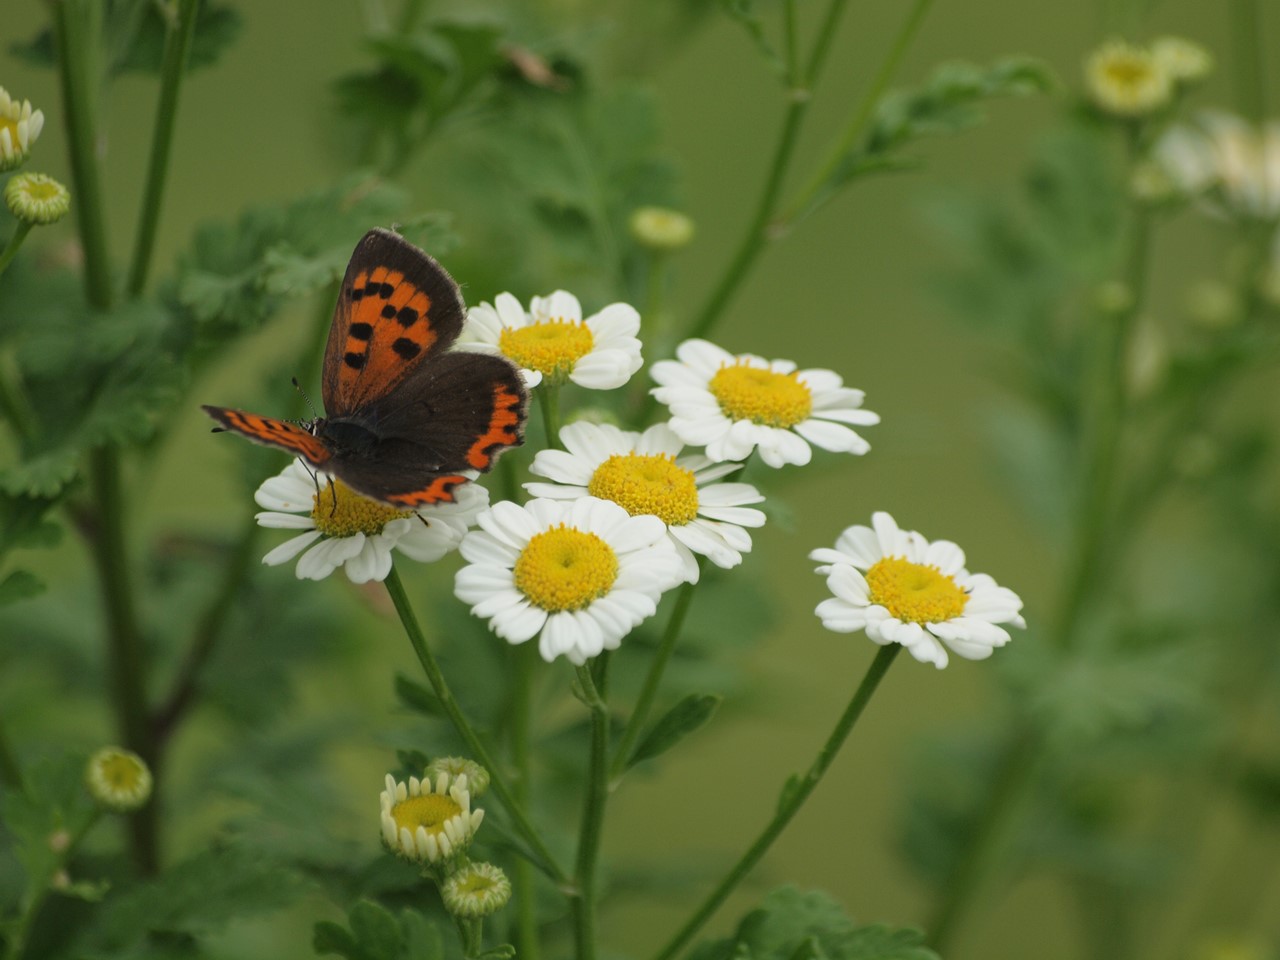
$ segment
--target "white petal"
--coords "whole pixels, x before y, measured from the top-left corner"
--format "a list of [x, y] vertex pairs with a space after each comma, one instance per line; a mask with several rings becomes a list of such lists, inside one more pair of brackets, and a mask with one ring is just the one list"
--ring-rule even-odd
[[326, 539], [315, 546], [302, 556], [295, 571], [299, 579], [321, 580], [325, 578], [339, 566], [358, 554], [364, 548], [365, 536], [361, 532], [349, 537]]
[[723, 366], [733, 364], [736, 358], [723, 349], [708, 341], [700, 339], [691, 339], [683, 342], [678, 346], [676, 352], [678, 359], [692, 369], [706, 381]]
[[864, 454], [870, 449], [869, 443], [854, 431], [839, 424], [811, 418], [795, 426], [796, 432], [810, 442], [828, 451]]
[[[586, 485], [590, 480], [599, 461], [593, 463], [571, 453], [558, 450], [543, 450], [538, 452], [529, 468], [531, 474], [547, 478], [565, 484]], [[570, 428], [566, 427], [561, 433], [561, 440], [569, 446], [565, 438]]]
[[290, 539], [276, 547], [263, 557], [262, 563], [273, 566], [281, 564], [290, 560], [323, 535], [317, 529]]
[[828, 589], [837, 597], [850, 603], [865, 607], [870, 604], [870, 590], [867, 582], [859, 570], [851, 566], [845, 565], [840, 565], [833, 568], [827, 580]]
[[309, 514], [302, 515], [287, 513], [263, 512], [255, 515], [256, 522], [261, 526], [267, 528], [292, 529], [315, 529], [315, 522]]
[[596, 342], [605, 343], [613, 339], [634, 338], [639, 333], [641, 321], [638, 311], [630, 305], [621, 302], [608, 305], [596, 314], [586, 319], [585, 324], [592, 332]]
[[929, 565], [936, 566], [943, 574], [954, 575], [964, 568], [965, 562], [965, 556], [963, 550], [956, 544], [950, 541], [940, 540], [930, 543], [925, 552], [924, 563]]

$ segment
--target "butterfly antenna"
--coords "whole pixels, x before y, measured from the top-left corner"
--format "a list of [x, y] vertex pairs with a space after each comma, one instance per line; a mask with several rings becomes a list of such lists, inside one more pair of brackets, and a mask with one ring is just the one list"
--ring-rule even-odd
[[331, 517], [335, 515], [337, 510], [338, 502], [336, 486], [332, 478], [329, 478], [328, 482], [332, 497]]
[[306, 391], [301, 386], [298, 378], [295, 376], [291, 378], [292, 384], [304, 398], [310, 411], [312, 420], [317, 418], [315, 408]]

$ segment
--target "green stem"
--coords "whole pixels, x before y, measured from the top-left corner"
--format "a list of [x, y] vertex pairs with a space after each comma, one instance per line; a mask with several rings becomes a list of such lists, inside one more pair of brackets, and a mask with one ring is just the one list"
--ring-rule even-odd
[[915, 0], [914, 5], [882, 64], [841, 136], [791, 205], [783, 220], [790, 224], [812, 205], [863, 134], [888, 86], [898, 69], [934, 0]]
[[14, 258], [33, 227], [34, 223], [24, 220], [18, 220], [16, 227], [5, 248], [0, 254], [0, 273], [4, 272]]
[[178, 21], [169, 27], [165, 43], [160, 79], [160, 89], [146, 186], [140, 214], [131, 267], [126, 289], [130, 298], [139, 296], [144, 289], [152, 257], [168, 169], [179, 96], [200, 0], [179, 0]]
[[[514, 789], [515, 798], [524, 807], [528, 807], [531, 791], [530, 724], [531, 716], [531, 698], [535, 649], [527, 644], [510, 649], [514, 670], [511, 697], [511, 754], [517, 777]], [[518, 954], [524, 960], [538, 960], [540, 952], [539, 931], [536, 903], [536, 880], [531, 864], [521, 858], [514, 864], [513, 887], [517, 910]]]
[[606, 781], [608, 765], [609, 711], [597, 689], [589, 665], [576, 667], [584, 701], [590, 710], [591, 728], [591, 748], [574, 883], [579, 894], [573, 902], [575, 939], [577, 960], [593, 960], [596, 955], [596, 884], [595, 875], [607, 796]]
[[1023, 725], [1004, 754], [983, 807], [982, 817], [967, 838], [967, 846], [957, 866], [948, 879], [945, 895], [927, 928], [931, 947], [945, 957], [960, 922], [998, 865], [1002, 842], [1014, 820], [1022, 799], [1031, 787], [1043, 744], [1030, 726]]
[[[667, 665], [674, 650], [693, 596], [696, 583], [685, 583], [681, 587], [669, 619], [632, 713], [628, 720], [615, 750], [610, 776], [615, 782], [625, 770], [632, 749], [646, 721]], [[699, 559], [700, 574], [703, 567], [703, 561]]]
[[54, 865], [50, 868], [45, 882], [38, 887], [35, 892], [26, 903], [19, 916], [12, 923], [5, 953], [6, 960], [19, 960], [24, 952], [32, 923], [36, 918], [49, 894], [53, 892], [52, 879], [57, 870], [62, 868], [69, 860], [86, 835], [100, 819], [101, 812], [95, 809], [71, 838]]
[[3, 716], [0, 716], [0, 783], [6, 784], [10, 788], [21, 793], [24, 789], [24, 781], [21, 768], [14, 755], [3, 723]]
[[558, 434], [560, 425], [559, 402], [560, 385], [550, 385], [545, 379], [538, 389], [539, 403], [543, 420], [546, 449], [560, 449]]
[[890, 644], [880, 648], [841, 717], [803, 778], [790, 782], [784, 792], [776, 813], [750, 847], [672, 939], [656, 956], [655, 960], [672, 960], [689, 942], [763, 856], [812, 793], [831, 764], [892, 663], [902, 648], [900, 644]]
[[103, 200], [97, 152], [98, 143], [97, 120], [100, 78], [98, 43], [101, 32], [101, 3], [96, 0], [59, 0], [50, 4], [63, 99], [63, 106], [76, 202], [77, 221], [84, 255], [86, 289], [90, 304], [97, 309], [106, 309], [112, 304], [113, 296]]
[[568, 879], [533, 827], [489, 752], [461, 711], [430, 649], [396, 570], [393, 566], [385, 581], [385, 585], [425, 674], [449, 718], [473, 755], [489, 772], [491, 787], [511, 818], [516, 830], [532, 850], [541, 868], [559, 884], [564, 885]]
[[124, 744], [140, 755], [152, 770], [155, 785], [151, 802], [128, 818], [134, 859], [143, 873], [153, 873], [159, 866], [157, 801], [158, 797], [157, 743], [151, 726], [146, 699], [147, 665], [135, 609], [126, 539], [119, 455], [113, 448], [97, 448], [90, 455], [90, 475], [97, 526], [90, 539], [107, 620], [108, 670], [117, 721]]

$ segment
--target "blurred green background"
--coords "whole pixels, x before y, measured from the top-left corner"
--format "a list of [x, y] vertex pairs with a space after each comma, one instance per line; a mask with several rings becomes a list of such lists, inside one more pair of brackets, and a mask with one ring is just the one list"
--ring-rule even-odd
[[[956, 323], [931, 288], [956, 257], [929, 222], [934, 199], [953, 190], [1011, 191], [1039, 136], [1062, 116], [1061, 102], [1035, 97], [995, 103], [984, 126], [918, 147], [922, 169], [858, 184], [765, 253], [713, 338], [727, 348], [833, 368], [863, 390], [884, 423], [866, 432], [874, 450], [861, 460], [827, 455], [775, 485], [791, 505], [791, 517], [762, 530], [746, 563], [779, 597], [781, 616], [763, 644], [750, 652], [741, 699], [653, 774], [632, 778], [610, 806], [605, 856], [662, 868], [666, 853], [698, 854], [712, 876], [771, 813], [782, 776], [807, 764], [873, 655], [867, 640], [825, 633], [811, 611], [825, 593], [805, 554], [881, 508], [932, 538], [952, 539], [966, 547], [971, 566], [1020, 592], [1033, 627], [1051, 603], [1059, 559], [1013, 502], [990, 452], [989, 414], [1008, 401], [999, 386], [1003, 347]], [[350, 128], [335, 118], [330, 85], [340, 75], [369, 64], [359, 42], [375, 4], [323, 0], [243, 3], [244, 33], [220, 62], [189, 77], [178, 125], [155, 274], [163, 274], [198, 223], [323, 186], [351, 167]], [[698, 224], [695, 244], [677, 257], [669, 306], [683, 320], [701, 304], [742, 233], [767, 166], [784, 100], [741, 30], [710, 5], [549, 1], [541, 12], [564, 25], [565, 44], [590, 39], [600, 78], [652, 79], [666, 148], [682, 174], [683, 207]], [[775, 849], [709, 928], [721, 933], [777, 882], [826, 889], [860, 921], [924, 923], [928, 902], [895, 848], [906, 769], [921, 740], [957, 728], [995, 709], [990, 665], [957, 660], [941, 672], [905, 659], [892, 671], [829, 777]], [[1069, 87], [1078, 87], [1082, 56], [1111, 33], [1184, 35], [1207, 46], [1221, 67], [1198, 97], [1203, 105], [1231, 105], [1226, 5], [1188, 0], [1128, 4], [942, 0], [930, 14], [899, 74], [900, 82], [919, 81], [941, 60], [984, 62], [1012, 52], [1044, 58]], [[1274, 835], [1241, 859], [1243, 823], [1228, 807], [1188, 823], [1203, 832], [1192, 861], [1176, 866], [1198, 880], [1150, 910], [1144, 956], [1193, 957], [1203, 939], [1252, 929], [1280, 942], [1280, 883]], [[302, 672], [297, 715], [362, 719], [331, 753], [347, 784], [352, 835], [375, 851], [374, 801], [392, 752], [372, 730], [397, 722], [389, 670], [415, 670], [399, 626], [371, 601], [355, 647], [334, 668]], [[240, 505], [232, 478], [243, 447], [208, 435], [206, 418], [191, 405], [167, 412], [177, 423], [154, 483], [132, 506], [149, 531], [216, 531]], [[1077, 957], [1075, 902], [1060, 882], [1033, 873], [993, 887], [952, 955], [959, 958]], [[838, 36], [799, 153], [802, 176], [864, 89], [904, 11], [904, 3], [854, 3]], [[110, 235], [125, 251], [134, 228], [154, 102], [152, 81], [126, 77], [115, 84], [105, 112]], [[504, 288], [479, 287], [464, 267], [486, 254], [468, 245], [467, 194], [452, 190], [466, 128], [438, 141], [401, 175], [416, 207], [451, 210], [464, 245], [450, 266], [472, 302]], [[291, 353], [317, 307], [301, 302], [241, 346], [199, 392], [198, 402], [251, 405], [261, 372]], [[1216, 243], [1214, 232], [1190, 213], [1175, 222], [1157, 247], [1151, 313], [1175, 310]], [[46, 111], [36, 168], [68, 181], [56, 77], [0, 51], [0, 84]], [[313, 910], [232, 928], [219, 943], [219, 956], [309, 957], [309, 924], [333, 909], [317, 900]], [[668, 900], [605, 906], [604, 945], [638, 955], [654, 949], [684, 914], [683, 890]], [[35, 562], [59, 592], [92, 590], [86, 560], [74, 544]], [[201, 751], [230, 748], [216, 724], [198, 723], [178, 742], [172, 775], [179, 781]], [[3, 44], [34, 34], [46, 21], [43, 3], [10, 0], [3, 14]], [[15, 741], [35, 725], [35, 702], [60, 696], [38, 673], [19, 682], [27, 712], [10, 719]], [[57, 723], [68, 738], [92, 745], [101, 716], [74, 714]], [[680, 25], [659, 46], [637, 47], [628, 37], [656, 19]], [[572, 284], [572, 277], [517, 277], [511, 288], [521, 297]], [[172, 841], [176, 852], [208, 842], [200, 824], [190, 824]], [[1268, 9], [1266, 50], [1280, 57], [1280, 11]], [[364, 596], [337, 576], [314, 590]], [[1162, 529], [1175, 551], [1185, 536], [1175, 516]], [[452, 559], [429, 569], [421, 579], [451, 580]], [[801, 3], [802, 25], [814, 29], [820, 5]], [[558, 663], [548, 669], [567, 685], [569, 669]]]

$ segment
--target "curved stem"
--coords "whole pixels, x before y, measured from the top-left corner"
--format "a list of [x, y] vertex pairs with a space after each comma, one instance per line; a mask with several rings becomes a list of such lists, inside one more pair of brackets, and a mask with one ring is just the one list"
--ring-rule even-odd
[[[685, 583], [681, 587], [666, 627], [632, 713], [628, 720], [615, 750], [610, 776], [616, 781], [625, 770], [630, 753], [646, 721], [666, 667], [673, 652], [692, 599], [696, 583]], [[700, 573], [704, 562], [699, 558]]]
[[609, 716], [607, 707], [597, 690], [589, 665], [576, 667], [584, 701], [590, 710], [591, 728], [591, 748], [575, 875], [575, 884], [579, 893], [573, 905], [576, 953], [578, 960], [594, 960], [596, 953], [595, 917], [596, 909], [596, 889], [595, 874], [607, 797], [606, 782], [608, 759]]
[[199, 4], [197, 0], [179, 0], [178, 21], [170, 26], [166, 37], [160, 79], [160, 90], [147, 179], [126, 291], [130, 297], [136, 297], [143, 291], [152, 257], [168, 168], [178, 101]]
[[934, 0], [915, 0], [915, 3], [884, 60], [841, 136], [829, 151], [826, 158], [807, 182], [783, 219], [788, 223], [792, 222], [813, 203], [863, 134], [889, 84], [892, 80]]
[[0, 256], [0, 273], [4, 272], [15, 256], [33, 227], [33, 222], [19, 219], [13, 233]]
[[804, 777], [789, 784], [773, 817], [750, 847], [672, 939], [656, 956], [654, 960], [670, 960], [679, 954], [730, 894], [758, 862], [806, 801], [823, 777], [895, 658], [902, 649], [899, 644], [890, 644], [879, 648], [875, 657], [843, 713]]
[[559, 884], [566, 884], [568, 879], [531, 824], [490, 753], [462, 713], [429, 647], [394, 565], [385, 581], [385, 585], [425, 674], [447, 715], [473, 755], [490, 773], [491, 787], [511, 818], [514, 826], [538, 860], [538, 865]]

